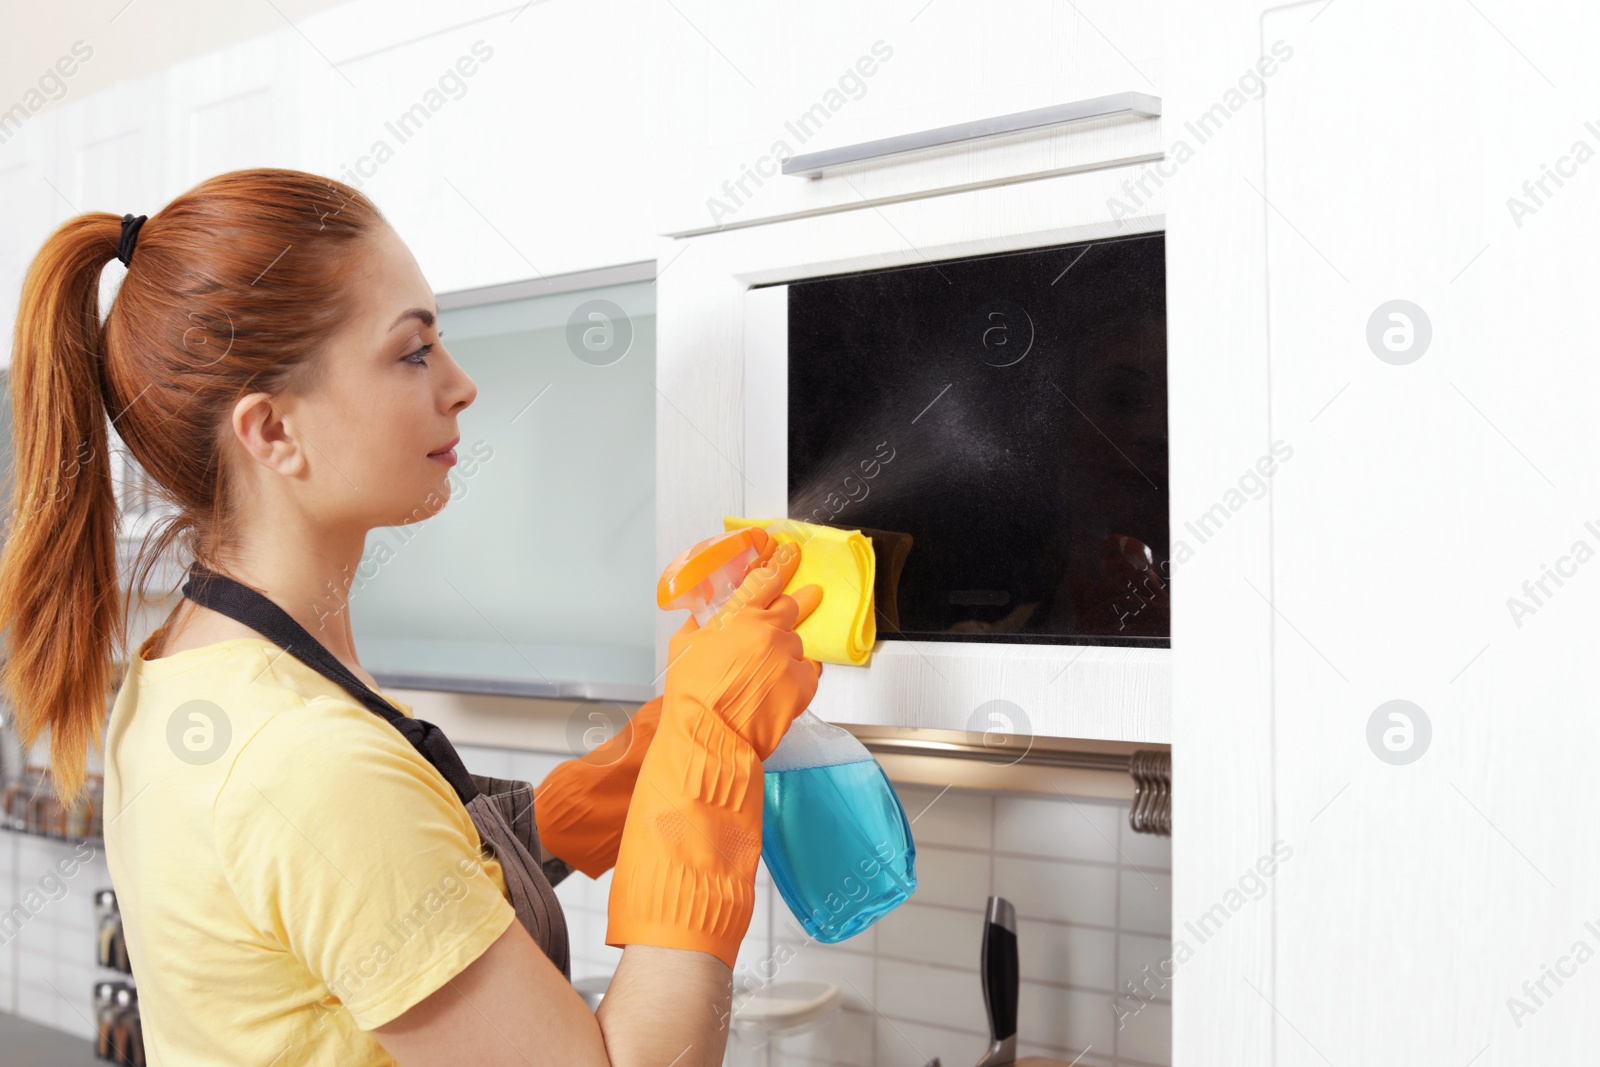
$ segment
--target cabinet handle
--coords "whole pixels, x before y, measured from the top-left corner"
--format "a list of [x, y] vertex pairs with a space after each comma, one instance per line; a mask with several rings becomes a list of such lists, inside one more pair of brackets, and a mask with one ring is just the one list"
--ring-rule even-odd
[[1161, 110], [1161, 98], [1138, 92], [1125, 92], [1029, 110], [794, 156], [782, 161], [782, 174], [818, 179], [826, 169], [960, 142], [1059, 124], [1124, 114], [1147, 118], [1159, 117]]

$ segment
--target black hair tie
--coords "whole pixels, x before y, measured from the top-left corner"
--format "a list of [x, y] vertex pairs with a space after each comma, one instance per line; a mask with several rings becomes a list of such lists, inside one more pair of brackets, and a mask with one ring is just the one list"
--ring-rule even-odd
[[117, 251], [117, 258], [127, 266], [131, 265], [131, 259], [135, 246], [139, 230], [147, 219], [145, 215], [134, 216], [126, 213], [122, 218], [122, 232]]

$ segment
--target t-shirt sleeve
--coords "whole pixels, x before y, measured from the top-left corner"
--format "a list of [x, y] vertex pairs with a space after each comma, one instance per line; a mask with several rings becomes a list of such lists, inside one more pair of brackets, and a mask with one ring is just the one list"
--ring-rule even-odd
[[301, 708], [280, 712], [245, 741], [219, 791], [214, 809], [214, 828], [220, 863], [248, 920], [270, 941], [290, 952], [337, 996], [363, 1031], [384, 1024], [435, 991], [481, 955], [517, 918], [496, 881], [497, 861], [479, 853], [477, 831], [453, 790], [397, 730], [361, 706], [319, 696]]

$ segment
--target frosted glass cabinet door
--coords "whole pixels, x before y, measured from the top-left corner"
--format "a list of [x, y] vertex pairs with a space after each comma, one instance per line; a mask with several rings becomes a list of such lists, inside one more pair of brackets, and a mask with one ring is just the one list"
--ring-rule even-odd
[[477, 398], [459, 416], [458, 462], [449, 475], [451, 497], [439, 514], [418, 523], [372, 530], [352, 591], [353, 626], [365, 664], [385, 685], [572, 698], [643, 701], [654, 694], [654, 399], [656, 334], [653, 284], [643, 281], [453, 308], [441, 300], [443, 343], [478, 386]]

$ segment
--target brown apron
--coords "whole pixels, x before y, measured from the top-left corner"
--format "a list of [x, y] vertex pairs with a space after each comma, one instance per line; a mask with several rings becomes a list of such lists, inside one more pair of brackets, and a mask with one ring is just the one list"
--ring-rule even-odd
[[405, 715], [353, 674], [280, 607], [259, 592], [195, 562], [183, 587], [185, 597], [251, 628], [336, 684], [397, 729], [455, 790], [478, 831], [485, 854], [494, 857], [501, 866], [517, 918], [539, 946], [570, 982], [570, 959], [567, 927], [553, 885], [563, 880], [572, 869], [555, 857], [541, 863], [542, 850], [535, 819], [533, 786], [528, 782], [470, 774], [442, 731], [431, 723]]

